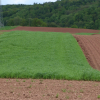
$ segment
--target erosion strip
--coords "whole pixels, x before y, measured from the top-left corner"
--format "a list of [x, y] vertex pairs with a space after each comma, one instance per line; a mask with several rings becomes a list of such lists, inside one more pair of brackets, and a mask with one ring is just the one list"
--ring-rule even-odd
[[74, 35], [74, 36], [82, 49], [85, 55], [87, 60], [91, 66], [95, 69], [100, 70], [100, 35], [92, 35], [88, 36], [84, 35]]

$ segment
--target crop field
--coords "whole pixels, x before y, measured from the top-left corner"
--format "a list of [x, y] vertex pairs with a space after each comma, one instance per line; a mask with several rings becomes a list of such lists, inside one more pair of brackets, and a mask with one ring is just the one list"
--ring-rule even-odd
[[48, 32], [38, 32], [20, 31], [14, 31], [10, 32], [7, 32], [1, 35], [0, 36], [0, 77], [3, 78], [35, 78], [54, 79], [59, 79], [78, 80], [100, 80], [100, 72], [92, 68], [88, 63], [80, 47], [74, 37], [69, 33], [65, 34], [66, 33]]

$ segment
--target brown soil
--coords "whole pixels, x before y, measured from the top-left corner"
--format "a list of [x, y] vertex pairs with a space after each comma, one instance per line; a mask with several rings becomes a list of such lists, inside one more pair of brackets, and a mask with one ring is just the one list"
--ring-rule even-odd
[[100, 70], [100, 45], [99, 47], [100, 43], [100, 35], [74, 35], [74, 36], [78, 42], [84, 53], [90, 65], [95, 69]]
[[71, 28], [60, 28], [46, 27], [26, 27], [20, 26], [16, 28], [11, 30], [5, 30], [7, 31], [4, 30], [3, 32], [12, 31], [19, 30], [32, 31], [36, 31], [49, 32], [62, 32], [67, 33], [65, 32], [74, 33], [99, 33], [99, 30], [85, 29]]
[[80, 81], [76, 81], [60, 80], [50, 80], [44, 79], [46, 80], [39, 79], [41, 80], [33, 79], [15, 79], [0, 79], [0, 100], [99, 100], [100, 92], [100, 82]]
[[[77, 81], [59, 80], [54, 80], [30, 79], [0, 79], [0, 100], [99, 100], [100, 96], [100, 82], [86, 81]], [[91, 66], [92, 66], [95, 68], [100, 70], [100, 65], [99, 61], [100, 57], [100, 49], [99, 45], [100, 41], [99, 42], [100, 35], [84, 36], [74, 35], [75, 39], [76, 38], [80, 45], [85, 55]], [[1, 31], [3, 32], [19, 30], [34, 31], [52, 32], [60, 32], [81, 33], [81, 32], [88, 33], [99, 33], [99, 31], [98, 30], [82, 29], [64, 28], [54, 28], [36, 27], [18, 27], [16, 28], [11, 30]]]

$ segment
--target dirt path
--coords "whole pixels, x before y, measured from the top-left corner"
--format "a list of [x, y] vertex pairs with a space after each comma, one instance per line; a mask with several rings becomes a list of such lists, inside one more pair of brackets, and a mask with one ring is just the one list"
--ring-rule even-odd
[[100, 35], [88, 35], [90, 36], [86, 35], [74, 35], [74, 36], [78, 42], [84, 53], [90, 65], [95, 69], [100, 70]]
[[46, 27], [26, 27], [20, 26], [16, 28], [11, 30], [3, 30], [3, 32], [12, 31], [19, 30], [32, 31], [36, 31], [49, 32], [62, 32], [67, 33], [65, 32], [74, 33], [99, 33], [99, 30], [85, 29], [71, 28], [60, 28]]
[[15, 79], [0, 79], [0, 100], [100, 100], [98, 99], [100, 96], [100, 82], [80, 81], [75, 81], [59, 80], [45, 80], [39, 79], [41, 80], [33, 79]]

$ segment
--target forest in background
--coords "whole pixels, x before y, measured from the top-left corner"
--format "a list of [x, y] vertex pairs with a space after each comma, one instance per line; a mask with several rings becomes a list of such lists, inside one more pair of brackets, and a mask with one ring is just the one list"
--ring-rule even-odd
[[25, 5], [21, 4], [17, 5], [2, 5], [3, 15], [4, 25], [7, 26], [18, 26], [16, 25], [24, 26], [28, 26], [45, 27], [66, 27], [77, 28], [94, 29], [100, 29], [100, 0], [58, 0], [55, 2], [46, 2], [42, 4], [39, 4], [35, 3], [32, 5]]

